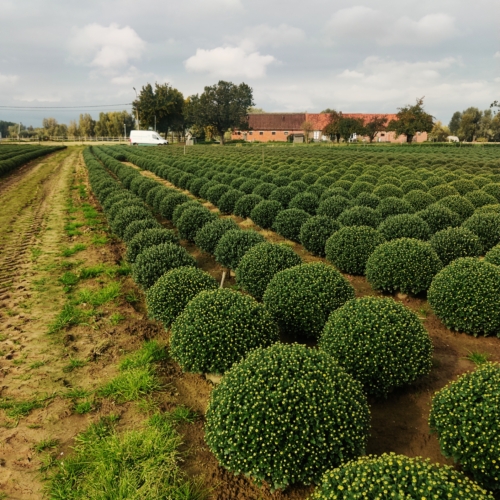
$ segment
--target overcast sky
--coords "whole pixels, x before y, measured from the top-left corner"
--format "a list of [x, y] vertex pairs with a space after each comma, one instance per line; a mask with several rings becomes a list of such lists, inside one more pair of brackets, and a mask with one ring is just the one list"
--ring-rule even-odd
[[[474, 105], [485, 110], [494, 99], [500, 99], [500, 0], [381, 0], [377, 1], [323, 0], [177, 0], [0, 0], [0, 106], [75, 106], [128, 103], [136, 97], [132, 87], [139, 88], [148, 82], [169, 82], [188, 96], [222, 79], [238, 83], [244, 81], [253, 88], [256, 105], [268, 111], [299, 111], [318, 112], [327, 107], [349, 112], [395, 112], [397, 108], [425, 95], [426, 110], [447, 124], [454, 111]], [[40, 126], [43, 116], [53, 116], [66, 123], [84, 110], [6, 111], [0, 108], [0, 119]]]

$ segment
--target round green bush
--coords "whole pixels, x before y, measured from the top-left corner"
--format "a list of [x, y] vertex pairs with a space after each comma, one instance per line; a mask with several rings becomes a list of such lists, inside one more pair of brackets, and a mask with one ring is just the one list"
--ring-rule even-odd
[[335, 219], [341, 215], [345, 211], [352, 207], [351, 201], [341, 196], [336, 195], [326, 198], [320, 202], [317, 211], [317, 215], [326, 216]]
[[153, 246], [145, 249], [142, 253], [138, 255], [132, 269], [132, 275], [134, 279], [142, 288], [147, 289], [151, 287], [163, 274], [173, 269], [184, 266], [196, 267], [196, 260], [182, 247], [173, 243], [165, 243]]
[[288, 186], [281, 186], [272, 191], [268, 198], [269, 200], [273, 200], [277, 201], [285, 208], [287, 208], [289, 203], [293, 198], [293, 197], [297, 195], [299, 191], [295, 188]]
[[480, 255], [482, 249], [479, 238], [475, 234], [462, 226], [457, 228], [449, 228], [435, 233], [430, 240], [430, 243], [445, 267], [450, 263], [458, 258], [465, 257], [476, 257]]
[[428, 224], [421, 219], [418, 215], [410, 214], [401, 214], [388, 217], [379, 225], [378, 230], [387, 241], [400, 238], [413, 238], [423, 240], [429, 239], [430, 235], [430, 230]]
[[200, 208], [205, 209], [202, 204], [197, 201], [193, 200], [191, 200], [180, 204], [176, 206], [173, 212], [172, 218], [172, 222], [177, 228], [178, 222], [179, 220], [185, 211], [190, 209], [194, 207], [197, 208], [202, 207]]
[[244, 358], [249, 351], [258, 347], [267, 347], [279, 340], [278, 328], [264, 307], [251, 297], [229, 289], [216, 289], [218, 290], [202, 291], [189, 302], [182, 313], [177, 317], [172, 325], [170, 343], [172, 357], [179, 363], [183, 371], [199, 373], [211, 373], [222, 374], [231, 368], [233, 364]]
[[131, 207], [122, 209], [116, 216], [111, 223], [111, 227], [114, 233], [121, 238], [122, 238], [128, 226], [132, 223], [138, 220], [142, 220], [153, 219], [152, 214], [146, 208], [139, 206], [131, 206]]
[[496, 203], [498, 204], [487, 205], [480, 207], [476, 209], [475, 213], [496, 213], [500, 214], [500, 204]]
[[377, 246], [385, 242], [384, 237], [374, 228], [367, 226], [348, 226], [340, 229], [327, 240], [325, 247], [326, 258], [340, 270], [347, 273], [357, 275], [364, 275], [367, 261]]
[[496, 213], [475, 213], [463, 223], [462, 227], [466, 228], [478, 236], [482, 247], [482, 253], [483, 255], [500, 242], [500, 214]]
[[478, 208], [486, 205], [497, 204], [497, 199], [493, 196], [481, 190], [475, 190], [477, 191], [472, 191], [466, 194], [465, 198], [469, 200], [475, 208]]
[[491, 195], [495, 197], [497, 201], [497, 203], [500, 203], [500, 182], [496, 183], [493, 183], [486, 185], [482, 188], [484, 192]]
[[258, 179], [249, 179], [240, 185], [239, 190], [240, 190], [246, 194], [252, 194], [253, 190], [260, 184], [263, 182]]
[[372, 193], [374, 189], [374, 185], [372, 183], [364, 181], [357, 181], [352, 184], [352, 185], [349, 190], [349, 193], [355, 198], [356, 198], [362, 193], [368, 193], [368, 194]]
[[456, 194], [455, 196], [450, 196], [443, 198], [437, 202], [439, 205], [444, 206], [454, 212], [460, 216], [462, 222], [469, 218], [473, 214], [475, 209], [471, 202], [465, 198]]
[[267, 481], [273, 489], [284, 488], [290, 484], [318, 482], [322, 474], [328, 469], [363, 454], [366, 446], [369, 424], [369, 409], [360, 385], [344, 372], [332, 358], [323, 352], [295, 344], [287, 345], [277, 343], [266, 349], [256, 349], [228, 372], [211, 394], [206, 416], [205, 439], [209, 448], [223, 467], [236, 474], [243, 474], [257, 481]]
[[357, 380], [362, 383], [367, 394], [385, 397], [395, 388], [404, 386], [429, 373], [431, 367], [432, 351], [432, 344], [429, 336], [416, 314], [406, 307], [390, 298], [365, 297], [365, 298], [351, 300], [330, 315], [318, 343], [319, 347], [338, 361], [341, 366]]
[[497, 245], [487, 252], [484, 259], [486, 263], [487, 262], [495, 265], [500, 266], [500, 245]]
[[106, 216], [111, 225], [115, 218], [125, 210], [132, 208], [141, 208], [146, 209], [145, 205], [141, 200], [136, 197], [130, 198], [121, 199], [113, 204], [106, 212]]
[[236, 281], [242, 288], [253, 296], [258, 300], [261, 300], [268, 284], [275, 274], [285, 269], [301, 264], [301, 259], [290, 247], [286, 245], [264, 242], [256, 245], [249, 249], [242, 258], [236, 270]]
[[404, 195], [404, 200], [407, 201], [412, 206], [415, 211], [425, 210], [427, 207], [436, 202], [436, 198], [430, 194], [422, 190], [414, 190]]
[[437, 274], [433, 280], [428, 292], [428, 300], [434, 312], [448, 328], [475, 335], [482, 334], [486, 335], [495, 334], [500, 337], [500, 270], [496, 265], [470, 257], [455, 260]]
[[342, 188], [337, 186], [338, 187], [332, 187], [323, 192], [323, 193], [320, 198], [320, 202], [321, 202], [330, 197], [335, 196], [339, 196], [351, 201], [352, 197], [347, 191]]
[[274, 200], [263, 200], [254, 207], [250, 214], [250, 219], [256, 224], [264, 229], [268, 229], [272, 227], [275, 219], [279, 212], [283, 210], [282, 205], [278, 201]]
[[436, 200], [440, 200], [446, 197], [455, 195], [459, 195], [459, 193], [456, 189], [451, 186], [447, 184], [443, 184], [441, 185], [435, 186], [430, 188], [429, 190], [429, 194], [433, 196]]
[[496, 491], [500, 490], [500, 468], [499, 464], [500, 450], [500, 363], [486, 363], [474, 371], [465, 374], [436, 393], [433, 399], [429, 422], [431, 429], [437, 433], [441, 449], [445, 456], [452, 458], [483, 487]]
[[211, 180], [203, 184], [199, 190], [199, 192], [198, 196], [203, 199], [206, 200], [208, 191], [213, 187], [221, 185], [219, 183], [213, 180]]
[[197, 232], [207, 224], [212, 222], [218, 219], [217, 215], [206, 208], [202, 206], [197, 207], [193, 206], [183, 212], [177, 222], [177, 226], [179, 233], [179, 237], [182, 239], [186, 239], [189, 241], [194, 242]]
[[276, 232], [285, 238], [298, 242], [300, 238], [300, 231], [303, 224], [312, 217], [309, 214], [303, 210], [295, 208], [291, 208], [289, 209], [283, 210], [278, 213], [274, 221], [273, 228]]
[[463, 196], [467, 193], [471, 192], [475, 190], [478, 190], [478, 186], [473, 182], [469, 180], [461, 178], [451, 182], [450, 185], [456, 189], [459, 193], [459, 194]]
[[235, 205], [240, 198], [245, 195], [240, 191], [235, 189], [230, 189], [223, 195], [222, 195], [218, 201], [217, 206], [222, 214], [228, 215], [233, 213]]
[[204, 225], [196, 234], [194, 241], [196, 245], [202, 250], [210, 254], [214, 254], [217, 245], [223, 235], [230, 230], [239, 230], [239, 227], [233, 219], [227, 218], [220, 218]]
[[405, 194], [405, 195], [412, 191], [416, 190], [420, 190], [426, 192], [428, 191], [428, 187], [422, 182], [418, 180], [412, 179], [404, 182], [401, 186], [401, 188]]
[[369, 226], [375, 228], [379, 225], [381, 221], [381, 217], [379, 213], [375, 210], [368, 207], [362, 206], [356, 206], [345, 211], [337, 218], [338, 222], [345, 226]]
[[167, 330], [173, 322], [191, 300], [202, 291], [218, 289], [218, 284], [216, 280], [207, 273], [198, 268], [190, 267], [180, 267], [171, 270], [162, 275], [146, 292], [146, 299], [148, 314], [150, 318], [155, 319], [162, 322]]
[[162, 228], [156, 228], [152, 229], [147, 229], [135, 235], [133, 239], [128, 243], [127, 247], [126, 258], [130, 263], [134, 263], [138, 255], [142, 253], [147, 248], [164, 243], [171, 243], [178, 244], [179, 240], [173, 231]]
[[459, 216], [446, 207], [436, 204], [432, 204], [426, 209], [418, 212], [415, 214], [427, 223], [432, 234], [447, 228], [460, 226], [461, 220]]
[[172, 220], [174, 210], [177, 206], [189, 201], [189, 197], [182, 193], [172, 193], [164, 196], [160, 202], [159, 208], [159, 212], [165, 219]]
[[247, 194], [238, 199], [235, 205], [234, 210], [234, 214], [240, 217], [245, 218], [249, 217], [251, 212], [255, 207], [259, 203], [264, 199], [258, 195], [252, 194]]
[[251, 230], [247, 230], [243, 231], [239, 229], [228, 231], [221, 237], [215, 249], [214, 254], [217, 262], [228, 269], [236, 270], [242, 258], [249, 249], [254, 246], [265, 241], [264, 237], [255, 231]]
[[123, 240], [127, 245], [135, 236], [135, 235], [147, 229], [162, 229], [161, 224], [156, 221], [156, 220], [152, 218], [148, 219], [138, 220], [133, 222], [129, 224], [124, 232], [123, 236]]
[[275, 184], [267, 182], [261, 182], [260, 184], [255, 187], [252, 193], [260, 196], [264, 199], [268, 199], [268, 198], [273, 190], [274, 191], [277, 187]]
[[390, 197], [403, 198], [404, 194], [402, 189], [392, 184], [383, 184], [378, 186], [374, 189], [373, 193], [381, 199], [384, 199]]
[[349, 500], [365, 498], [370, 499], [437, 499], [493, 500], [493, 496], [454, 468], [431, 463], [429, 459], [413, 458], [391, 453], [378, 456], [368, 455], [342, 465], [339, 468], [325, 472], [321, 483], [312, 496], [310, 500]]
[[371, 193], [361, 192], [356, 198], [353, 202], [353, 205], [358, 206], [365, 206], [374, 209], [376, 209], [380, 203], [381, 200], [375, 195]]
[[382, 199], [376, 210], [380, 215], [382, 219], [392, 216], [402, 214], [408, 214], [414, 212], [413, 206], [407, 201], [401, 198], [391, 197], [386, 198]]
[[216, 206], [217, 206], [219, 199], [230, 189], [227, 185], [223, 184], [218, 184], [214, 186], [213, 186], [209, 189], [208, 190], [206, 194], [206, 199], [211, 203]]
[[437, 254], [429, 243], [409, 238], [400, 238], [379, 245], [370, 256], [366, 265], [366, 274], [368, 282], [376, 289], [391, 292], [399, 291], [403, 293], [417, 294], [428, 289], [434, 277], [442, 269], [442, 264]]
[[354, 297], [354, 288], [339, 272], [332, 267], [320, 262], [298, 265], [297, 266], [278, 272], [270, 281], [263, 296], [263, 302], [283, 330], [290, 335], [317, 338], [321, 332], [327, 320], [330, 313]]
[[309, 219], [302, 225], [299, 236], [300, 241], [304, 248], [315, 255], [323, 257], [325, 256], [325, 246], [328, 239], [337, 231], [341, 228], [340, 223], [326, 216], [314, 216]]
[[305, 211], [311, 215], [315, 214], [319, 204], [319, 200], [317, 196], [312, 193], [308, 192], [302, 192], [293, 197], [288, 206], [290, 209], [295, 208], [300, 209]]

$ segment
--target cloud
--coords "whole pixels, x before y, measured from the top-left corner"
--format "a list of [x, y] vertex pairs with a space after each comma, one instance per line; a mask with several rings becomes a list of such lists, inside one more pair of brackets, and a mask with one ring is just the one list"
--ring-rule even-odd
[[196, 54], [187, 59], [184, 63], [187, 71], [192, 72], [207, 73], [215, 77], [229, 78], [234, 77], [241, 77], [254, 79], [265, 77], [267, 66], [277, 61], [272, 55], [261, 55], [258, 51], [250, 52], [241, 47], [219, 47], [209, 50], [197, 49]]
[[353, 7], [341, 9], [334, 13], [326, 25], [326, 30], [329, 40], [339, 43], [343, 41], [351, 42], [373, 40], [380, 45], [384, 46], [401, 45], [408, 45], [423, 46], [434, 45], [455, 35], [456, 31], [454, 18], [446, 13], [435, 13], [426, 15], [416, 21], [406, 16], [394, 19], [378, 10], [363, 6], [353, 6]]
[[500, 58], [500, 51], [499, 51], [495, 53], [494, 57], [496, 58]]
[[249, 50], [254, 50], [258, 47], [266, 46], [277, 47], [296, 45], [302, 42], [306, 39], [305, 32], [301, 29], [283, 23], [276, 27], [273, 27], [266, 24], [262, 24], [252, 27], [246, 28], [243, 33], [243, 38], [239, 44], [240, 46], [248, 49]]
[[146, 47], [146, 42], [141, 39], [134, 29], [128, 26], [121, 28], [116, 24], [105, 26], [94, 23], [76, 30], [69, 44], [69, 49], [73, 59], [77, 62], [86, 64], [100, 70], [115, 70], [128, 65], [131, 59], [139, 59], [142, 55]]
[[6, 86], [15, 84], [18, 80], [19, 79], [18, 75], [16, 75], [4, 74], [0, 73], [0, 85], [4, 85]]

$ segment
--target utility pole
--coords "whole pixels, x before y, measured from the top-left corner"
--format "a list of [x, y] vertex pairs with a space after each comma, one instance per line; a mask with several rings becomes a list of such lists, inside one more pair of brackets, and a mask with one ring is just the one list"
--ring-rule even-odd
[[[136, 105], [136, 125], [138, 130], [140, 130], [139, 118], [138, 113], [138, 108]], [[138, 100], [138, 96], [135, 87], [133, 87], [134, 92], [135, 90], [136, 96], [136, 100]]]
[[21, 122], [19, 122], [18, 135], [18, 140], [20, 143], [20, 138], [21, 126]]
[[124, 138], [126, 141], [126, 136], [127, 138], [126, 133], [126, 125], [125, 123], [123, 124], [124, 128]]

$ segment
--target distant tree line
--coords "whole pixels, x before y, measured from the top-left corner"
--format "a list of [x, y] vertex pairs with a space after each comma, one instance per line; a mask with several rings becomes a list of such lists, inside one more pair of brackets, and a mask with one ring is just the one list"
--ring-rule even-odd
[[481, 142], [500, 142], [500, 101], [494, 101], [489, 108], [483, 111], [476, 107], [470, 107], [463, 111], [456, 111], [453, 115], [448, 126], [449, 131], [451, 135], [457, 136], [460, 140], [470, 142], [476, 141]]

